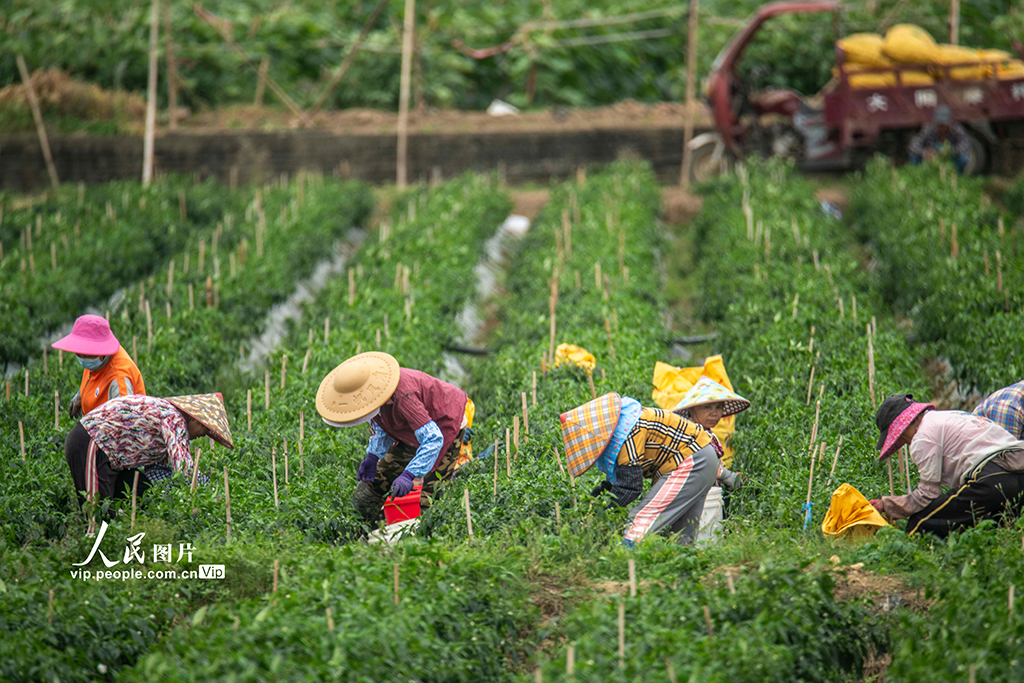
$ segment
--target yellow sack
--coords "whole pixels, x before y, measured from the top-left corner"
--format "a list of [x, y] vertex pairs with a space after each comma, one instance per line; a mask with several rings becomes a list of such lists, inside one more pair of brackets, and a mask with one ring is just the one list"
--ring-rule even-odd
[[914, 70], [901, 71], [900, 75], [902, 80], [898, 81], [895, 72], [871, 73], [858, 73], [867, 67], [856, 65], [850, 65], [845, 68], [851, 88], [858, 89], [864, 89], [890, 87], [894, 87], [900, 82], [906, 86], [918, 86], [931, 85], [935, 82], [931, 75], [924, 71]]
[[891, 61], [882, 53], [883, 37], [875, 33], [856, 33], [841, 39], [837, 42], [837, 46], [844, 52], [847, 64], [852, 64], [879, 67], [891, 66]]
[[901, 24], [891, 27], [887, 32], [881, 49], [883, 55], [890, 60], [899, 64], [927, 64], [935, 62], [938, 54], [938, 47], [932, 37], [923, 29], [917, 26], [909, 24]]
[[1024, 78], [1024, 61], [1020, 60], [1009, 60], [1008, 62], [998, 65], [996, 75], [999, 80], [1014, 80]]
[[[950, 79], [955, 80], [980, 80], [986, 78], [990, 75], [990, 69], [988, 65], [981, 64], [982, 59], [976, 50], [956, 45], [943, 44], [937, 46], [936, 64], [944, 65], [963, 64], [978, 64], [978, 66], [963, 66], [950, 69]], [[936, 76], [942, 77], [943, 72], [937, 69]]]
[[[733, 387], [725, 369], [721, 354], [706, 358], [704, 366], [681, 368], [657, 361], [654, 369], [652, 398], [657, 406], [665, 410], [672, 410], [701, 377], [706, 376], [733, 391]], [[735, 430], [735, 414], [721, 419], [713, 430], [723, 447], [723, 455], [722, 460], [725, 467], [731, 467], [734, 451], [731, 446], [731, 439]]]
[[822, 533], [832, 536], [854, 538], [873, 535], [879, 528], [890, 525], [882, 516], [858, 490], [844, 482], [833, 493], [828, 511], [822, 523]]
[[592, 373], [596, 366], [596, 359], [590, 352], [583, 348], [575, 345], [563, 343], [556, 348], [554, 366], [557, 367], [565, 363], [571, 363], [585, 370], [589, 373]]

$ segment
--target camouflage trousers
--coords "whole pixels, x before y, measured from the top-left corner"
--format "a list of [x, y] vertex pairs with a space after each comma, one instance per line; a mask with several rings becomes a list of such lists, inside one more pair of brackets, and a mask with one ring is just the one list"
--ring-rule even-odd
[[[416, 448], [397, 441], [379, 461], [373, 483], [359, 482], [352, 495], [351, 501], [357, 513], [369, 523], [374, 524], [383, 519], [383, 506], [393, 484], [416, 454]], [[430, 507], [438, 481], [447, 481], [454, 474], [458, 460], [463, 436], [463, 429], [457, 436], [449, 448], [442, 456], [437, 468], [424, 477], [420, 505], [422, 511]]]

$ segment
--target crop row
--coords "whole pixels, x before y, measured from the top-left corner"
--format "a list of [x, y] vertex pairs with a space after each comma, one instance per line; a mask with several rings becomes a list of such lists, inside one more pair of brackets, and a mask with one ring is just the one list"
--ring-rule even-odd
[[913, 321], [915, 337], [926, 344], [926, 353], [948, 357], [957, 378], [968, 393], [973, 389], [985, 394], [1024, 377], [1024, 348], [1019, 342], [1024, 316], [1024, 242], [1024, 225], [989, 201], [981, 178], [960, 178], [949, 169], [941, 173], [932, 165], [904, 168], [897, 174], [880, 160], [869, 166], [851, 196], [849, 212], [862, 239], [868, 242], [877, 263], [881, 289], [886, 302]]

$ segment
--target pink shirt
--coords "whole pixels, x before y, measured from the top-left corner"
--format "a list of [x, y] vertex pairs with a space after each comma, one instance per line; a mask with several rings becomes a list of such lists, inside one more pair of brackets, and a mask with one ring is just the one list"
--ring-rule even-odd
[[960, 411], [931, 411], [924, 412], [917, 431], [910, 445], [910, 457], [919, 469], [920, 480], [917, 489], [907, 495], [881, 497], [885, 512], [896, 520], [908, 517], [921, 510], [941, 494], [941, 487], [953, 488], [961, 486], [972, 471], [990, 456], [1006, 450], [1024, 449], [1024, 443], [990, 420]]

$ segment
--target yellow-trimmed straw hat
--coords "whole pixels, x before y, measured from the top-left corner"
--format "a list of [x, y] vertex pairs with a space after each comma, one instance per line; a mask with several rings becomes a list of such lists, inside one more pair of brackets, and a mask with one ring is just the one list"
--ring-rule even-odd
[[350, 358], [336, 367], [321, 381], [316, 398], [317, 411], [326, 422], [338, 426], [352, 426], [364, 422], [374, 415], [394, 393], [399, 382], [400, 370], [398, 362], [393, 356], [382, 352], [366, 352]]
[[701, 376], [697, 383], [693, 385], [671, 411], [677, 413], [696, 407], [719, 402], [723, 402], [723, 418], [746, 410], [750, 405], [750, 401], [738, 395], [719, 383], [705, 376]]
[[210, 438], [229, 449], [233, 449], [233, 442], [224, 406], [222, 395], [217, 393], [194, 395], [171, 397], [164, 399], [186, 414], [195, 419], [210, 430]]

